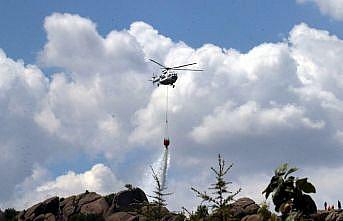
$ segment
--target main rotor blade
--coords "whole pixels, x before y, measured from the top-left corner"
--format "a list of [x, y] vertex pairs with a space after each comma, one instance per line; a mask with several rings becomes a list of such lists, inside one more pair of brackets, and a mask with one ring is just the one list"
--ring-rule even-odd
[[158, 65], [166, 69], [168, 69], [168, 67], [166, 67], [158, 62], [152, 59], [148, 59], [152, 62], [153, 62]]
[[172, 68], [171, 70], [178, 70], [191, 71], [204, 71], [200, 69], [184, 69], [180, 68], [176, 69]]
[[173, 67], [169, 68], [171, 69], [183, 67], [197, 64], [195, 63], [189, 63], [191, 64], [187, 64]]

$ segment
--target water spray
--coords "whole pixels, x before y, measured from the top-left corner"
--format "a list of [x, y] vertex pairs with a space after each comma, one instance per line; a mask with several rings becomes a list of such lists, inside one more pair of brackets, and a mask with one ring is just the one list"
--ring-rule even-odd
[[163, 141], [163, 145], [165, 146], [164, 150], [163, 159], [162, 163], [163, 163], [161, 172], [161, 180], [162, 188], [166, 188], [166, 183], [167, 173], [169, 161], [169, 150], [168, 148], [170, 144], [169, 136], [168, 131], [168, 101], [169, 103], [168, 96], [168, 87], [166, 87], [166, 104], [165, 123], [165, 136]]

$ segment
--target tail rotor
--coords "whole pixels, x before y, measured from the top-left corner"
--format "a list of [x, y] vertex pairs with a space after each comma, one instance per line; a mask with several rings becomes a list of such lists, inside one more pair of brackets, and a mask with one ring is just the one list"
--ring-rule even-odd
[[147, 80], [150, 81], [154, 84], [156, 82], [154, 82], [157, 77], [153, 72], [152, 78], [151, 76], [151, 79]]

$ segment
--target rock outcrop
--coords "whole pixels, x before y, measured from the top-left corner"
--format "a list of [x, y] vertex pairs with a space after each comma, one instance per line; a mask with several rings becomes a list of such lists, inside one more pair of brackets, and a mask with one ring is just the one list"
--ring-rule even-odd
[[246, 198], [241, 198], [229, 205], [229, 214], [236, 218], [242, 218], [248, 215], [252, 215], [256, 214], [259, 208], [259, 207], [252, 199], [245, 197]]
[[[151, 217], [158, 217], [160, 221], [184, 221], [186, 216], [170, 212], [166, 207], [160, 207], [153, 203], [149, 203], [146, 195], [140, 188], [129, 188], [129, 189], [113, 194], [106, 196], [102, 196], [94, 192], [87, 192], [77, 195], [71, 196], [66, 198], [52, 197], [42, 202], [38, 203], [27, 209], [22, 211], [17, 215], [18, 221], [80, 221], [84, 220], [105, 221], [152, 221]], [[235, 220], [248, 221], [263, 221], [262, 215], [259, 211], [260, 208], [252, 199], [244, 197], [237, 200], [229, 205], [225, 213]], [[328, 211], [320, 210], [308, 217], [312, 221], [343, 221], [343, 210], [336, 210]], [[5, 213], [0, 210], [0, 221], [6, 221], [5, 214], [18, 214], [14, 209], [5, 210]], [[216, 219], [216, 214], [211, 217]], [[199, 218], [204, 221], [208, 219]]]
[[92, 216], [95, 220], [118, 221], [124, 221], [145, 220], [137, 214], [133, 214], [128, 212], [130, 210], [134, 211], [138, 206], [143, 207], [143, 203], [148, 203], [148, 200], [144, 192], [138, 188], [131, 188], [133, 189], [122, 191], [113, 195], [113, 199], [109, 204], [109, 199], [94, 192], [86, 192], [81, 194], [65, 198], [53, 197], [35, 205], [19, 213], [18, 218], [19, 221], [67, 221], [73, 219], [78, 216], [85, 216], [83, 217]]
[[113, 197], [113, 198], [109, 212], [111, 213], [119, 211], [132, 210], [136, 209], [138, 207], [142, 207], [143, 203], [148, 203], [148, 200], [145, 193], [139, 188], [131, 188], [133, 189], [126, 190], [116, 193]]
[[242, 221], [263, 221], [263, 218], [260, 216], [256, 214], [252, 215], [248, 215], [243, 218]]

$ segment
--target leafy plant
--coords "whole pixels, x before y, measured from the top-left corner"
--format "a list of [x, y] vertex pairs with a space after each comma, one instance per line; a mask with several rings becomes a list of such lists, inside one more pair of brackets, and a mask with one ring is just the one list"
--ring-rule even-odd
[[109, 206], [110, 204], [111, 206], [114, 196], [116, 195], [113, 193], [108, 195], [107, 195], [104, 197], [105, 199]]
[[261, 218], [264, 221], [277, 221], [278, 219], [277, 215], [276, 214], [271, 212], [269, 209], [269, 205], [265, 202], [263, 202], [260, 206], [260, 207], [257, 212], [257, 213]]
[[316, 205], [310, 195], [305, 193], [316, 193], [315, 187], [311, 183], [307, 181], [307, 178], [296, 178], [290, 175], [299, 169], [295, 168], [288, 168], [288, 164], [283, 164], [274, 171], [274, 175], [266, 189], [261, 194], [265, 194], [266, 200], [272, 192], [272, 199], [275, 206], [275, 211], [280, 212], [285, 215], [289, 214], [293, 211], [301, 213], [306, 215], [314, 213], [317, 211]]
[[233, 183], [225, 180], [225, 176], [232, 167], [234, 165], [232, 164], [227, 167], [225, 165], [225, 160], [221, 158], [220, 153], [218, 156], [218, 168], [211, 167], [211, 169], [215, 174], [216, 178], [216, 182], [210, 185], [212, 186], [207, 189], [214, 191], [209, 194], [206, 191], [202, 192], [192, 187], [191, 188], [197, 195], [199, 197], [204, 201], [202, 202], [208, 202], [210, 207], [214, 210], [214, 212], [218, 214], [220, 218], [220, 220], [224, 220], [227, 214], [225, 214], [224, 210], [234, 198], [241, 190], [241, 187], [235, 192], [229, 191], [228, 186]]

